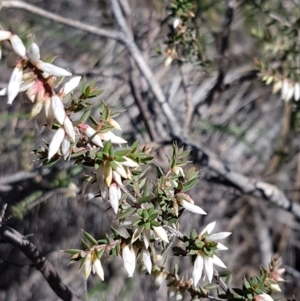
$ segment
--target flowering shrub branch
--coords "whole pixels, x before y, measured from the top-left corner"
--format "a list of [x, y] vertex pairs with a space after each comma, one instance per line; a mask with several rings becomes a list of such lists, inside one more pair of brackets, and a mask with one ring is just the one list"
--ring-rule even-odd
[[[115, 215], [115, 225], [104, 239], [99, 240], [83, 230], [82, 249], [70, 249], [65, 251], [71, 255], [71, 263], [79, 262], [87, 279], [93, 272], [104, 282], [103, 256], [121, 256], [129, 277], [133, 277], [138, 266], [142, 266], [147, 272], [155, 276], [155, 283], [158, 287], [163, 281], [168, 281], [169, 297], [180, 301], [186, 292], [195, 300], [202, 298], [212, 298], [211, 292], [217, 288], [224, 288], [219, 279], [224, 277], [227, 286], [233, 278], [229, 271], [215, 272], [214, 265], [226, 270], [226, 266], [219, 257], [219, 251], [228, 250], [220, 241], [232, 234], [228, 232], [213, 233], [216, 223], [210, 223], [198, 235], [194, 229], [188, 236], [180, 232], [180, 217], [186, 209], [195, 214], [206, 215], [205, 211], [191, 198], [189, 192], [199, 181], [199, 172], [193, 167], [189, 167], [186, 159], [190, 152], [174, 144], [167, 171], [156, 165], [157, 178], [151, 183], [148, 179], [148, 174], [153, 167], [153, 156], [150, 149], [146, 147], [141, 148], [138, 143], [128, 146], [127, 141], [113, 131], [120, 131], [121, 127], [115, 119], [121, 112], [115, 112], [103, 101], [99, 120], [90, 115], [92, 108], [92, 99], [102, 93], [93, 83], [89, 84], [83, 83], [80, 96], [72, 95], [73, 91], [79, 86], [81, 78], [76, 76], [63, 84], [64, 78], [72, 76], [70, 72], [53, 64], [53, 59], [41, 61], [38, 45], [31, 40], [27, 48], [18, 36], [4, 30], [0, 30], [0, 42], [9, 42], [13, 51], [9, 65], [14, 68], [7, 87], [0, 91], [0, 95], [7, 95], [8, 104], [12, 104], [18, 94], [24, 92], [32, 103], [31, 118], [36, 118], [40, 127], [46, 126], [54, 131], [53, 139], [46, 146], [36, 150], [35, 153], [46, 167], [51, 167], [60, 160], [73, 160], [75, 164], [87, 166], [90, 170], [85, 188], [86, 201], [98, 197], [110, 205]], [[280, 258], [276, 255], [272, 260], [268, 269], [262, 268], [259, 276], [244, 281], [242, 288], [225, 289], [221, 294], [219, 290], [215, 291], [219, 299], [233, 300], [272, 300], [271, 294], [280, 290], [279, 284], [283, 281], [282, 274], [284, 270], [280, 268]], [[189, 257], [193, 265], [192, 275], [180, 276], [177, 267], [172, 274], [165, 268], [163, 259], [170, 246], [180, 244], [172, 248], [173, 255]]]

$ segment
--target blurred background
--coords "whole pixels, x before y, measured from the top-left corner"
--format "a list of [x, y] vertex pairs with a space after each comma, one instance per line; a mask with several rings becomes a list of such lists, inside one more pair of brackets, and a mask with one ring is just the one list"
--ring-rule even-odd
[[[298, 133], [298, 104], [293, 97], [272, 93], [272, 84], [288, 81], [291, 90], [300, 78], [299, 54], [300, 4], [297, 0], [216, 1], [212, 0], [174, 1], [162, 0], [120, 0], [125, 17], [136, 44], [160, 85], [179, 126], [183, 128], [187, 137], [213, 152], [217, 159], [228, 165], [231, 169], [251, 178], [264, 180], [277, 186], [295, 203], [299, 203], [300, 187], [300, 141]], [[0, 204], [8, 203], [9, 225], [28, 237], [57, 269], [65, 283], [80, 295], [87, 291], [88, 300], [169, 300], [166, 283], [156, 290], [153, 277], [137, 271], [133, 278], [127, 278], [121, 258], [104, 258], [105, 282], [101, 282], [97, 277], [90, 277], [87, 283], [78, 265], [68, 265], [70, 257], [61, 250], [80, 247], [81, 228], [100, 239], [109, 231], [114, 215], [111, 209], [95, 200], [84, 202], [82, 190], [84, 175], [92, 171], [63, 161], [48, 170], [42, 167], [32, 151], [51, 139], [51, 130], [39, 130], [35, 121], [29, 119], [30, 107], [25, 95], [19, 95], [11, 106], [6, 105], [6, 97], [0, 97]], [[99, 106], [103, 100], [115, 109], [126, 111], [117, 118], [123, 129], [123, 137], [131, 143], [137, 140], [143, 145], [150, 142], [156, 155], [156, 163], [166, 167], [171, 151], [172, 132], [160, 106], [124, 44], [116, 40], [76, 29], [22, 9], [3, 7], [0, 11], [0, 21], [3, 28], [19, 35], [25, 40], [30, 34], [40, 47], [42, 59], [56, 55], [55, 64], [96, 83], [105, 92], [95, 100], [95, 116], [99, 116]], [[199, 231], [209, 222], [217, 221], [217, 231], [229, 231], [233, 233], [224, 244], [229, 247], [229, 252], [223, 252], [222, 259], [234, 275], [233, 286], [241, 286], [244, 274], [248, 277], [257, 275], [260, 265], [267, 266], [273, 253], [282, 255], [286, 270], [283, 296], [300, 298], [300, 223], [293, 215], [266, 202], [243, 194], [226, 183], [194, 157], [194, 163], [201, 171], [201, 180], [192, 192], [193, 200], [210, 214], [204, 217], [185, 212], [181, 218], [183, 233], [195, 228]], [[5, 243], [0, 243], [0, 300], [54, 300], [58, 299], [41, 275], [20, 251]], [[27, 3], [69, 19], [112, 31], [121, 32], [108, 0], [28, 0]], [[12, 71], [6, 65], [11, 47], [4, 42], [0, 71], [0, 89], [7, 85]], [[178, 263], [180, 275], [191, 275], [192, 264], [187, 260], [168, 257], [168, 267]], [[182, 12], [177, 3], [183, 3]]]

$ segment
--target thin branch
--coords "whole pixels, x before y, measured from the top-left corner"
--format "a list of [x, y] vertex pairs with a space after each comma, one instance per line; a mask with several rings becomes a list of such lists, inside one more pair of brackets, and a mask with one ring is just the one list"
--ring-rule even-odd
[[2, 1], [0, 4], [0, 10], [3, 8], [14, 8], [21, 9], [39, 16], [46, 18], [59, 23], [67, 25], [71, 27], [104, 37], [120, 41], [122, 41], [122, 36], [119, 32], [103, 29], [76, 21], [71, 19], [65, 18], [61, 16], [47, 11], [22, 1]]
[[40, 271], [52, 289], [56, 294], [60, 298], [65, 301], [83, 301], [79, 297], [75, 295], [69, 287], [64, 284], [58, 273], [53, 266], [29, 240], [25, 236], [13, 229], [9, 227], [3, 222], [6, 203], [1, 211], [0, 220], [0, 241], [5, 242], [19, 249], [32, 263], [35, 268]]

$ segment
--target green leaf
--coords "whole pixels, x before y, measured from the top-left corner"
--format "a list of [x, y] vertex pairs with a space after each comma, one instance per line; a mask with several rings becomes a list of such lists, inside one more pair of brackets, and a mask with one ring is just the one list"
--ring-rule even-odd
[[83, 123], [89, 118], [90, 112], [92, 110], [88, 109], [87, 110], [86, 109], [82, 115], [79, 120], [81, 120], [79, 121]]
[[153, 195], [146, 195], [148, 196], [144, 196], [137, 199], [138, 203], [140, 204], [144, 203], [149, 202], [156, 197]]
[[63, 251], [70, 254], [77, 254], [82, 252], [82, 250], [78, 249], [70, 249]]
[[98, 245], [98, 243], [96, 239], [91, 235], [83, 230], [82, 230], [84, 235], [88, 240], [89, 241], [94, 245]]
[[124, 219], [124, 218], [129, 216], [133, 214], [133, 213], [137, 211], [136, 210], [135, 208], [131, 208], [131, 207], [127, 209], [126, 210], [118, 214], [117, 219]]

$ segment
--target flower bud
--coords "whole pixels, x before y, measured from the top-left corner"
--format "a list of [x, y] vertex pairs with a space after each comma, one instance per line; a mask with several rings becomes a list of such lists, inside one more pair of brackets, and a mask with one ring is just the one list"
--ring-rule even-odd
[[126, 270], [128, 273], [128, 277], [132, 277], [135, 270], [136, 262], [136, 255], [133, 249], [134, 248], [130, 248], [129, 245], [125, 245], [122, 250], [122, 255], [124, 263], [124, 266]]
[[26, 49], [21, 39], [16, 35], [12, 35], [10, 39], [11, 44], [14, 51], [17, 54], [21, 57], [25, 57], [26, 53]]
[[36, 43], [32, 43], [29, 48], [28, 51], [28, 56], [30, 60], [34, 63], [38, 62], [40, 59], [40, 51], [38, 45]]
[[58, 151], [63, 140], [65, 136], [65, 131], [62, 127], [58, 129], [53, 137], [53, 138], [49, 146], [48, 153], [48, 160], [50, 160]]
[[68, 71], [64, 69], [49, 63], [44, 63], [46, 62], [39, 61], [37, 64], [37, 68], [51, 75], [53, 75], [57, 77], [61, 77], [70, 76], [73, 74]]
[[0, 30], [0, 41], [8, 40], [12, 35], [11, 32], [2, 30]]
[[63, 125], [66, 115], [65, 111], [64, 106], [61, 99], [56, 95], [55, 95], [53, 96], [52, 97], [52, 107], [54, 115], [54, 116], [58, 122], [62, 125]]
[[70, 80], [66, 83], [65, 84], [61, 90], [61, 93], [65, 95], [66, 95], [71, 92], [79, 85], [81, 78], [81, 76], [76, 76], [78, 77], [75, 77]]
[[75, 133], [73, 125], [69, 118], [69, 117], [66, 116], [64, 122], [64, 128], [67, 134], [71, 139], [74, 143], [75, 141]]

